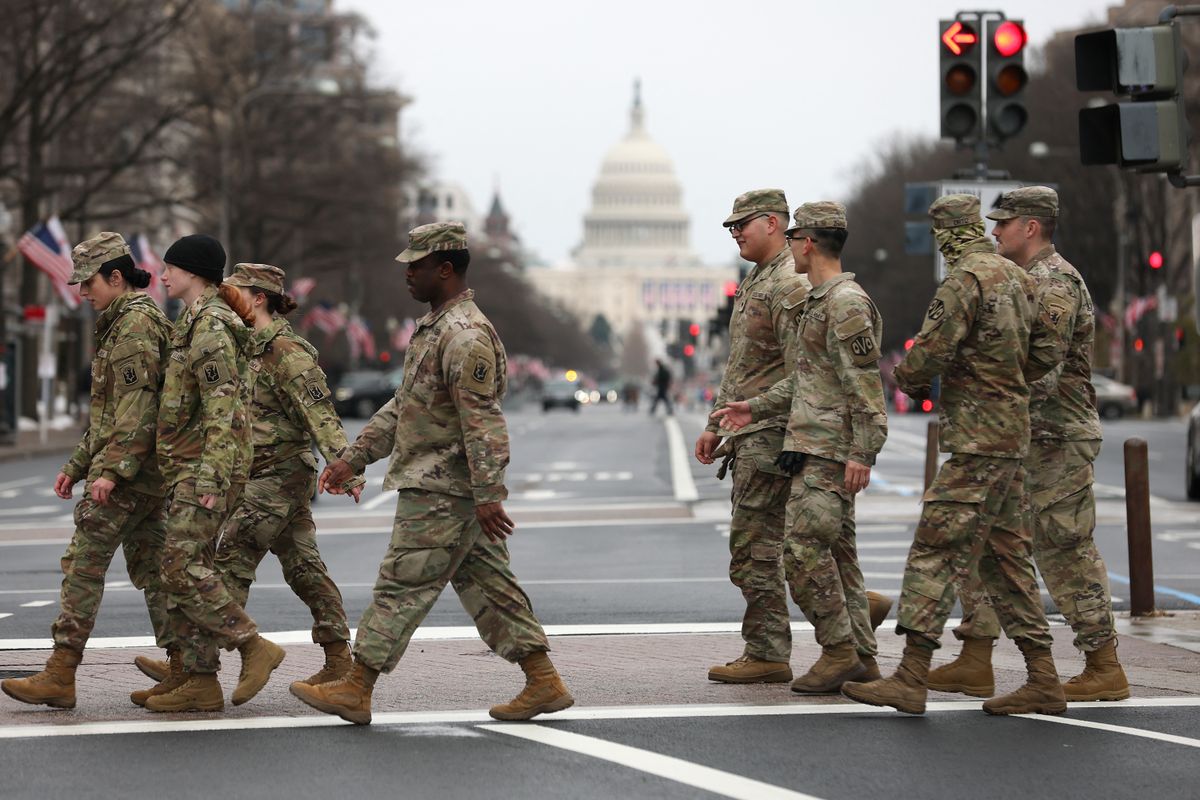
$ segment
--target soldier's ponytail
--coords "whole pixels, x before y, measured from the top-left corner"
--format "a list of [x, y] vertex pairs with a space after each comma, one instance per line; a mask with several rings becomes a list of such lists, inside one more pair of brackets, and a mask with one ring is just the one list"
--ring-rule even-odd
[[149, 285], [151, 278], [150, 273], [137, 267], [134, 261], [130, 255], [124, 255], [104, 263], [98, 271], [106, 278], [114, 271], [119, 271], [127, 283], [131, 286], [138, 289], [145, 288]]
[[262, 292], [267, 299], [267, 308], [270, 313], [285, 316], [296, 309], [299, 306], [295, 299], [286, 293], [280, 294], [269, 292]]
[[253, 326], [254, 318], [254, 310], [236, 287], [223, 283], [218, 285], [218, 294], [242, 320], [248, 326]]

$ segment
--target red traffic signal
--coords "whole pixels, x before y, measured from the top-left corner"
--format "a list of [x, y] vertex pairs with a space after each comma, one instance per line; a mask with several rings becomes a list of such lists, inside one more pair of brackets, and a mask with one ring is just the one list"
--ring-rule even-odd
[[941, 34], [941, 40], [947, 50], [954, 55], [958, 56], [970, 51], [978, 41], [977, 33], [970, 25], [966, 25], [960, 21], [956, 20]]
[[700, 325], [696, 323], [691, 323], [688, 329], [688, 332], [691, 337], [698, 337], [701, 330]]
[[1151, 269], [1157, 270], [1162, 268], [1164, 261], [1161, 251], [1153, 251], [1149, 254], [1148, 263]]
[[1023, 27], [1017, 22], [1010, 20], [1005, 20], [995, 30], [993, 36], [993, 42], [997, 52], [1002, 56], [1006, 58], [1012, 57], [1021, 51], [1027, 42], [1027, 35]]
[[686, 357], [693, 357], [695, 354], [695, 346], [692, 344], [686, 344], [683, 348], [683, 355]]
[[727, 297], [733, 297], [737, 294], [738, 284], [736, 281], [730, 280], [725, 282], [724, 287], [724, 295]]
[[1144, 347], [1144, 340], [1139, 337], [1134, 340], [1133, 346], [1135, 351], [1139, 353], [1143, 351]]

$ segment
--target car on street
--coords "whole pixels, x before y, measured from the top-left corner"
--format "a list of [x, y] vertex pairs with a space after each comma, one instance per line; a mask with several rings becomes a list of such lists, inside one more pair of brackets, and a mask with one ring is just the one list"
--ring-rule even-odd
[[1200, 500], [1200, 401], [1192, 409], [1188, 419], [1188, 427], [1186, 443], [1185, 470], [1185, 484], [1187, 497], [1191, 500]]
[[395, 389], [387, 373], [377, 370], [354, 370], [344, 374], [333, 391], [335, 408], [338, 414], [343, 417], [369, 418], [380, 408], [390, 400], [395, 393]]
[[558, 407], [565, 408], [578, 412], [583, 403], [588, 402], [590, 398], [577, 381], [559, 380], [552, 380], [543, 385], [541, 397], [541, 403], [544, 412], [548, 412], [552, 409]]
[[1138, 404], [1136, 392], [1132, 387], [1102, 375], [1093, 373], [1091, 379], [1096, 392], [1097, 408], [1100, 416], [1105, 419], [1119, 419], [1127, 415], [1131, 415], [1137, 412]]

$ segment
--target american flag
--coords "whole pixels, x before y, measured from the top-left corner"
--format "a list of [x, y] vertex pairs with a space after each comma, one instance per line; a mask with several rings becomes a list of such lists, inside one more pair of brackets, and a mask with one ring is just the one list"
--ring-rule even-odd
[[310, 310], [301, 321], [301, 327], [305, 329], [314, 326], [329, 336], [346, 326], [347, 322], [344, 314], [325, 301]]
[[364, 320], [356, 314], [345, 327], [350, 347], [351, 360], [357, 360], [363, 356], [369, 360], [373, 360], [376, 356], [374, 339]]
[[401, 351], [406, 350], [416, 329], [415, 323], [412, 318], [405, 318], [404, 322], [394, 330], [392, 338], [392, 345], [394, 349]]
[[162, 281], [162, 275], [163, 265], [153, 250], [144, 234], [136, 234], [130, 244], [132, 256], [137, 267], [147, 272], [152, 276], [146, 291], [157, 303], [161, 307], [165, 307], [168, 299], [165, 286]]
[[317, 281], [312, 278], [300, 278], [295, 281], [290, 288], [290, 294], [297, 303], [302, 303], [315, 287]]
[[1144, 314], [1152, 310], [1157, 309], [1158, 305], [1157, 297], [1152, 295], [1145, 297], [1136, 297], [1132, 299], [1125, 310], [1124, 314], [1125, 324], [1126, 328], [1133, 328]]
[[44, 223], [39, 223], [20, 237], [17, 243], [17, 249], [35, 266], [47, 274], [55, 290], [68, 308], [75, 309], [79, 306], [80, 300], [77, 290], [67, 283], [73, 271], [70, 246], [58, 216], [52, 216]]

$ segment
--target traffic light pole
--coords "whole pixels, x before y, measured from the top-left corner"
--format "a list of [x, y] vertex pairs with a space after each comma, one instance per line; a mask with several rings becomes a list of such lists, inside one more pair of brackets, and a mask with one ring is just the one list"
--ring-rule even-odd
[[[1186, 16], [1200, 16], [1200, 5], [1179, 6], [1171, 5], [1163, 9], [1159, 16], [1159, 24], [1171, 24], [1177, 17]], [[1184, 175], [1176, 173], [1168, 173], [1167, 178], [1171, 185], [1177, 188], [1184, 188], [1200, 186], [1200, 175]]]
[[[989, 48], [982, 43], [980, 69], [980, 136], [970, 145], [973, 151], [974, 167], [957, 170], [954, 175], [954, 179], [997, 180], [1006, 180], [1011, 177], [1007, 170], [990, 170], [989, 165], [990, 148], [988, 137], [989, 126], [987, 99], [988, 87], [988, 68]], [[954, 18], [959, 21], [974, 21], [980, 31], [987, 31], [986, 21], [990, 20], [1003, 21], [1007, 19], [1005, 12], [996, 10], [981, 10], [977, 11], [959, 11]], [[960, 146], [966, 146], [964, 141]]]

